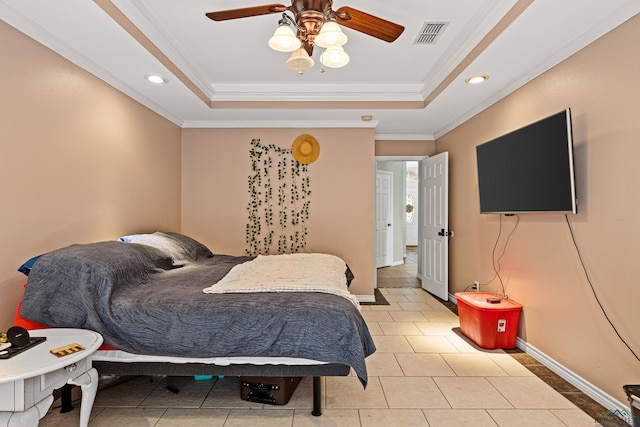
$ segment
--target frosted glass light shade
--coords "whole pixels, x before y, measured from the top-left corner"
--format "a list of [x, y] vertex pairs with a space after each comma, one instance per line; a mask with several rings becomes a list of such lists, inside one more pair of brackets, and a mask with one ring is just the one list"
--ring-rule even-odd
[[348, 64], [349, 60], [349, 56], [340, 45], [336, 47], [327, 49], [321, 54], [320, 59], [321, 63], [326, 66], [332, 68], [339, 68], [343, 67]]
[[300, 40], [296, 36], [291, 28], [287, 25], [280, 25], [275, 31], [273, 36], [270, 38], [268, 43], [271, 48], [277, 51], [284, 52], [292, 52], [300, 48], [301, 44]]
[[346, 35], [342, 32], [339, 25], [334, 21], [329, 21], [324, 23], [318, 35], [316, 36], [315, 43], [318, 47], [329, 48], [336, 47], [344, 45], [348, 39]]
[[314, 63], [313, 59], [309, 56], [306, 50], [302, 47], [292, 52], [286, 63], [287, 68], [298, 72], [298, 74], [303, 74], [303, 72], [312, 67], [313, 67]]

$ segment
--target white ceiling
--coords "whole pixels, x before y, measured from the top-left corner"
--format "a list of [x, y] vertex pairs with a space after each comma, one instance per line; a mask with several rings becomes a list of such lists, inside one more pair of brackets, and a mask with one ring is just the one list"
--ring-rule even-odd
[[[301, 76], [285, 67], [288, 54], [273, 51], [265, 44], [277, 26], [280, 13], [214, 23], [204, 15], [208, 12], [267, 4], [259, 0], [0, 0], [0, 18], [181, 127], [336, 127], [375, 127], [377, 139], [435, 139], [640, 12], [639, 0], [334, 0], [333, 10], [346, 5], [404, 26], [406, 31], [392, 44], [343, 27], [350, 40], [344, 47], [351, 59], [346, 68], [322, 70], [318, 58], [320, 48], [313, 53], [316, 65]], [[413, 44], [426, 21], [449, 23], [434, 45]], [[490, 75], [488, 82], [473, 86], [464, 83], [464, 78], [478, 73]], [[152, 85], [143, 77], [156, 72], [169, 79], [166, 85]], [[374, 121], [364, 123], [360, 118], [369, 113]], [[511, 8], [523, 12], [512, 18]]]

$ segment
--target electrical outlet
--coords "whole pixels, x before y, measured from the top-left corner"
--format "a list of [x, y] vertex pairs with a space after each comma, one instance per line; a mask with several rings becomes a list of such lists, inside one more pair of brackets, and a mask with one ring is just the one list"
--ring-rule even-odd
[[478, 281], [474, 281], [474, 287], [477, 293], [478, 292], [480, 291], [480, 285]]

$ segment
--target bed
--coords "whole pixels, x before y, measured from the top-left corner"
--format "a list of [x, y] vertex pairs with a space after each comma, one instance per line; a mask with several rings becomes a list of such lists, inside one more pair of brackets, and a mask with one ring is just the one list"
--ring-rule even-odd
[[197, 375], [314, 376], [313, 415], [320, 415], [321, 376], [349, 375], [352, 370], [365, 388], [367, 383], [365, 358], [376, 350], [354, 296], [347, 291], [353, 275], [342, 259], [328, 254], [304, 254], [250, 257], [215, 254], [199, 242], [183, 234], [157, 232], [123, 237], [119, 240], [67, 246], [39, 256], [28, 272], [28, 279], [20, 311], [20, 317], [51, 327], [68, 327], [94, 330], [103, 336], [106, 348], [97, 352], [92, 362], [101, 375]]

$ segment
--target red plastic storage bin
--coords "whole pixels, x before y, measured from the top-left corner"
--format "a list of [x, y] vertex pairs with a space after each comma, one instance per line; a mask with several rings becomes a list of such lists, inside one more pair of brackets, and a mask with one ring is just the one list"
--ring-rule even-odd
[[496, 303], [489, 302], [486, 298], [500, 298], [496, 294], [485, 292], [460, 292], [455, 294], [458, 304], [458, 310], [461, 332], [481, 347], [487, 349], [495, 349], [499, 348], [510, 349], [516, 347], [519, 319], [522, 305], [511, 300], [503, 299]]

